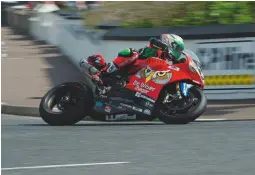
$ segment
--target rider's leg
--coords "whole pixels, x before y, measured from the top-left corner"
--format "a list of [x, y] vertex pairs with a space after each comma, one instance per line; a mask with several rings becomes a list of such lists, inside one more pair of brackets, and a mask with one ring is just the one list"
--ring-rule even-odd
[[113, 75], [120, 70], [124, 69], [127, 66], [133, 63], [137, 59], [138, 55], [138, 53], [133, 51], [134, 50], [127, 48], [129, 49], [124, 49], [123, 51], [119, 52], [117, 57], [103, 69], [101, 74], [100, 77], [103, 81], [110, 76]]

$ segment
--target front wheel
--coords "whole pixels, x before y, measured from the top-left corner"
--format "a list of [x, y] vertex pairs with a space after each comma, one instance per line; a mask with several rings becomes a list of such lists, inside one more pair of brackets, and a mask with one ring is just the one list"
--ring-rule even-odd
[[90, 113], [93, 107], [93, 95], [92, 90], [88, 87], [80, 83], [76, 82], [68, 82], [57, 86], [48, 91], [42, 99], [40, 103], [39, 110], [40, 115], [43, 120], [50, 125], [56, 126], [71, 125], [75, 124], [81, 120]]
[[158, 105], [158, 108], [157, 113], [159, 117], [159, 121], [160, 120], [166, 124], [186, 124], [190, 122], [192, 122], [202, 115], [205, 110], [207, 106], [207, 99], [205, 95], [201, 89], [195, 86], [192, 86], [189, 91], [188, 98], [174, 101], [169, 104], [162, 104]]

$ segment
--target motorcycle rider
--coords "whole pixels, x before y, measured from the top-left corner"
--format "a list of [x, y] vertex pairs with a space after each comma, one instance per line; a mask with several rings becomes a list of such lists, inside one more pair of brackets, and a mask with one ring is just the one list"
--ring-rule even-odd
[[117, 57], [108, 65], [105, 64], [104, 57], [100, 54], [96, 54], [88, 57], [87, 60], [90, 63], [100, 70], [99, 74], [92, 76], [92, 80], [93, 79], [100, 82], [105, 85], [106, 84], [111, 84], [111, 82], [103, 81], [105, 80], [112, 74], [119, 70], [120, 70], [134, 63], [136, 59], [146, 59], [150, 57], [158, 57], [162, 59], [168, 59], [174, 63], [179, 62], [181, 54], [184, 49], [184, 43], [183, 39], [179, 36], [174, 34], [162, 34], [159, 40], [155, 38], [150, 38], [149, 43], [149, 45], [144, 47], [144, 48], [139, 49], [138, 51], [132, 48], [127, 48], [119, 52]]

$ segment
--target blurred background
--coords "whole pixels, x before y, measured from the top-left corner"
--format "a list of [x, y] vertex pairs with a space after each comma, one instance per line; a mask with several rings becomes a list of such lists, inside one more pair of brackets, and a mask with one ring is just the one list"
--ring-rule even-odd
[[96, 25], [104, 21], [119, 21], [121, 26], [128, 27], [151, 27], [174, 26], [204, 25], [207, 24], [230, 24], [255, 23], [255, 2], [222, 2], [218, 1], [193, 2], [165, 2], [104, 2], [102, 7], [96, 11], [84, 12], [84, 18], [86, 18], [86, 23], [89, 25]]
[[[103, 54], [108, 62], [112, 60], [121, 49], [130, 47], [141, 48], [147, 45], [150, 37], [158, 37], [163, 33], [174, 33], [184, 38], [186, 48], [191, 50], [198, 55], [204, 68], [206, 91], [209, 98], [233, 98], [233, 93], [237, 99], [255, 98], [255, 55], [254, 51], [255, 45], [255, 2], [243, 1], [222, 2], [218, 1], [187, 2], [157, 1], [135, 2], [127, 1], [5, 1], [1, 1], [2, 27], [2, 77], [4, 97], [6, 101], [13, 101], [19, 97], [19, 101], [23, 103], [25, 98], [30, 105], [37, 105], [40, 98], [49, 88], [65, 81], [83, 79], [78, 67], [78, 61], [92, 54], [99, 53]], [[27, 94], [20, 95], [12, 79], [15, 77], [24, 85], [24, 89], [29, 89], [24, 82], [28, 79], [26, 73], [22, 76], [17, 71], [16, 75], [10, 70], [14, 68], [21, 71], [30, 71], [30, 77], [33, 73], [37, 79], [38, 83], [33, 85], [39, 90], [33, 92], [28, 90]], [[20, 64], [36, 66], [30, 70], [24, 69]], [[37, 59], [26, 59], [33, 57]]]
[[[46, 1], [46, 3], [55, 3], [60, 9], [64, 11], [75, 12], [79, 11], [86, 22], [86, 25], [91, 26], [95, 26], [105, 22], [110, 22], [114, 21], [123, 27], [151, 27], [174, 26], [187, 26], [194, 25], [217, 24], [234, 24], [255, 23], [255, 2], [251, 1], [245, 1], [223, 2], [219, 1], [185, 2], [160, 1], [162, 2], [150, 1], [145, 2], [141, 1], [134, 2], [126, 1], [113, 2], [109, 1]], [[23, 5], [30, 8], [34, 8], [36, 5], [45, 3], [44, 1], [12, 1], [12, 4], [16, 4]], [[3, 4], [11, 4], [7, 1], [2, 1], [2, 9], [6, 6]], [[2, 14], [4, 13], [3, 9]]]
[[[13, 170], [9, 174], [39, 175], [44, 174], [91, 174], [138, 174], [187, 174], [191, 175], [204, 174], [226, 175], [255, 174], [254, 166], [255, 124], [255, 108], [255, 2], [243, 1], [222, 2], [218, 1], [187, 2], [167, 2], [153, 1], [149, 2], [101, 1], [1, 1], [1, 88], [2, 170]], [[195, 123], [184, 126], [166, 126], [146, 122], [139, 124], [125, 122], [111, 123], [91, 122], [83, 121], [75, 127], [48, 127], [41, 119], [37, 120], [33, 117], [39, 117], [39, 105], [42, 98], [53, 87], [64, 82], [75, 81], [88, 81], [79, 68], [79, 61], [95, 53], [103, 55], [108, 63], [114, 59], [119, 51], [130, 47], [138, 49], [147, 46], [150, 37], [158, 37], [163, 33], [173, 33], [184, 37], [185, 47], [197, 54], [202, 64], [205, 77], [205, 93], [208, 99], [207, 109], [199, 119], [203, 123]], [[129, 161], [130, 165], [106, 166], [94, 166], [94, 162], [104, 162]], [[73, 167], [68, 169], [72, 163], [80, 165], [84, 163], [93, 163], [93, 167]], [[135, 120], [134, 116], [126, 115], [126, 119]], [[60, 164], [64, 164], [61, 171]], [[31, 170], [24, 170], [27, 166]]]

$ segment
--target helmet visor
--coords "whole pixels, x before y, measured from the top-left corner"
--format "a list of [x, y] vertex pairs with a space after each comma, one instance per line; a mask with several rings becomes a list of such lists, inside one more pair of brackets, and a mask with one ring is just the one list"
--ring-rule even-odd
[[178, 45], [179, 44], [173, 43], [172, 46], [174, 54], [175, 57], [178, 58], [181, 56], [183, 49], [183, 48]]
[[173, 49], [181, 53], [183, 50], [183, 48], [178, 45], [179, 44], [173, 43], [172, 46]]

